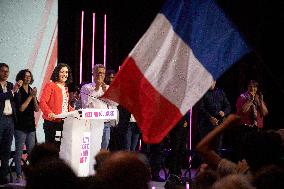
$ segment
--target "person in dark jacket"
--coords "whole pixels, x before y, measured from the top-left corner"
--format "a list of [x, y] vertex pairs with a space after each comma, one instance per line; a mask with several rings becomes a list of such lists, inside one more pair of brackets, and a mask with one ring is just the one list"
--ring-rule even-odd
[[11, 147], [13, 138], [14, 130], [14, 124], [16, 120], [16, 114], [14, 100], [14, 95], [18, 90], [21, 85], [22, 85], [23, 81], [21, 80], [14, 85], [10, 82], [7, 81], [9, 74], [9, 66], [5, 63], [0, 63], [0, 158], [1, 162], [0, 177], [0, 185], [5, 184], [9, 181], [8, 180], [7, 177], [9, 168], [8, 165], [10, 157]]
[[[203, 138], [211, 131], [216, 127], [223, 122], [224, 118], [230, 113], [231, 109], [230, 103], [229, 102], [224, 91], [221, 89], [216, 87], [216, 81], [213, 81], [213, 82], [210, 88], [205, 94], [202, 98], [200, 102], [199, 120], [199, 124], [198, 124], [200, 136], [201, 140]], [[220, 149], [222, 145], [222, 137], [221, 137], [216, 141], [216, 145], [215, 148]]]

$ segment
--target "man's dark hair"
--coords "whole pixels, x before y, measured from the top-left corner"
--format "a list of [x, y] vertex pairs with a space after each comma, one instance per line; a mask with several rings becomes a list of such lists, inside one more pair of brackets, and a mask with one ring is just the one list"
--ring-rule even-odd
[[106, 71], [106, 77], [112, 74], [115, 75], [116, 73], [114, 70], [110, 69]]
[[20, 80], [24, 80], [26, 72], [29, 72], [31, 76], [31, 80], [30, 84], [32, 84], [34, 81], [33, 75], [29, 69], [25, 69], [20, 71], [19, 71], [17, 75], [16, 76], [16, 82], [18, 82]]
[[0, 68], [5, 67], [9, 68], [9, 66], [5, 63], [0, 63]]
[[28, 167], [28, 168], [25, 173], [26, 177], [26, 188], [29, 189], [39, 189], [37, 188], [46, 189], [60, 189], [65, 188], [72, 189], [76, 189], [80, 188], [78, 180], [78, 178], [70, 166], [66, 164], [63, 160], [59, 159], [50, 159], [48, 160], [44, 160], [40, 162], [35, 166], [33, 165]]
[[67, 84], [72, 83], [73, 79], [72, 81], [72, 74], [71, 69], [68, 64], [63, 63], [59, 63], [55, 68], [51, 76], [51, 80], [54, 82], [60, 81], [59, 80], [59, 74], [60, 70], [64, 67], [67, 67], [68, 71], [68, 77], [66, 83]]
[[75, 92], [80, 93], [80, 86], [76, 85], [76, 83], [74, 82], [70, 83], [68, 85], [68, 91], [71, 92]]
[[112, 73], [115, 77], [116, 72], [114, 70], [110, 69], [111, 70], [107, 70], [105, 76], [105, 83], [109, 85], [110, 85], [111, 81], [110, 83], [110, 78], [109, 78]]

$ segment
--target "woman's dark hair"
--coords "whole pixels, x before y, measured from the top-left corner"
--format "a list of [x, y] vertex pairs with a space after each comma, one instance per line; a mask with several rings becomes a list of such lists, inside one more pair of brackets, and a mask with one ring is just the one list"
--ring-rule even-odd
[[254, 80], [249, 80], [247, 86], [251, 86], [250, 85], [254, 86], [258, 88], [259, 86], [258, 82]]
[[70, 68], [69, 65], [68, 65], [64, 63], [59, 63], [55, 68], [51, 76], [51, 80], [54, 82], [60, 81], [59, 80], [59, 74], [60, 70], [64, 67], [67, 67], [68, 71], [68, 77], [66, 83], [67, 84], [73, 83], [72, 82], [72, 73]]
[[30, 84], [32, 84], [34, 81], [33, 75], [29, 69], [24, 69], [20, 71], [19, 71], [17, 75], [16, 76], [16, 82], [18, 82], [20, 80], [24, 80], [25, 76], [26, 73], [29, 72], [31, 76], [31, 80]]

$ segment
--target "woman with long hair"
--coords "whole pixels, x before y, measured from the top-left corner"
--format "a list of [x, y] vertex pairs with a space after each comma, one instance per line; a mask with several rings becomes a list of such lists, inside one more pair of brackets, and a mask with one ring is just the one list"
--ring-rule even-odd
[[45, 136], [45, 143], [52, 143], [56, 145], [59, 151], [60, 148], [62, 131], [63, 129], [63, 120], [59, 118], [56, 118], [56, 115], [63, 113], [68, 112], [73, 110], [69, 103], [69, 95], [67, 85], [72, 82], [72, 76], [70, 67], [66, 64], [60, 62], [55, 68], [52, 74], [50, 82], [46, 84], [43, 90], [40, 100], [40, 107], [43, 113], [43, 117], [44, 121], [43, 125]]

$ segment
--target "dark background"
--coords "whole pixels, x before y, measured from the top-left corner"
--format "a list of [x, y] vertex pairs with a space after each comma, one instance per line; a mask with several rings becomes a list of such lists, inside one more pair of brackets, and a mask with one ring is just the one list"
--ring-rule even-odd
[[[231, 67], [217, 82], [217, 86], [223, 89], [226, 93], [234, 111], [236, 100], [239, 94], [246, 89], [246, 84], [249, 79], [257, 79], [260, 83], [260, 89], [264, 95], [264, 99], [267, 104], [269, 110], [269, 114], [265, 121], [265, 125], [266, 129], [284, 128], [283, 120], [284, 96], [284, 86], [283, 55], [284, 33], [283, 29], [284, 23], [284, 1], [250, 0], [218, 0], [219, 4], [236, 25], [244, 36], [249, 44], [253, 47], [254, 51], [241, 59], [238, 63]], [[83, 82], [91, 82], [91, 53], [92, 31], [92, 12], [96, 13], [96, 22], [95, 63], [103, 63], [103, 15], [107, 14], [107, 69], [113, 69], [117, 71], [122, 62], [138, 41], [147, 29], [160, 9], [165, 0], [88, 0], [77, 1], [63, 0], [59, 0], [59, 26], [58, 35], [59, 47], [58, 45], [59, 62], [66, 62], [71, 66], [76, 84], [79, 85], [80, 33], [81, 11], [85, 10], [84, 37], [84, 44], [83, 59], [84, 63]]]

